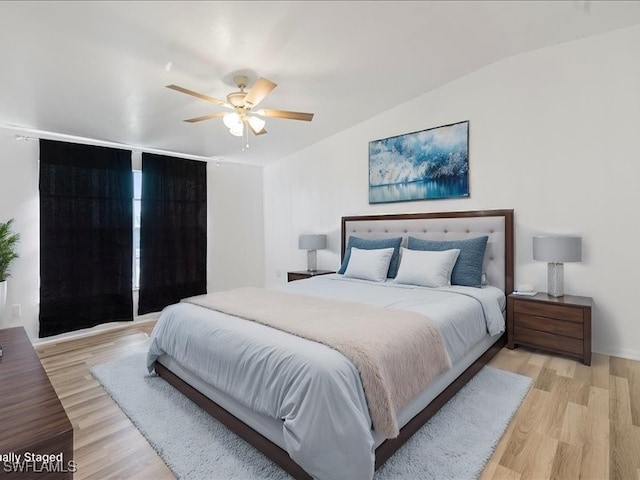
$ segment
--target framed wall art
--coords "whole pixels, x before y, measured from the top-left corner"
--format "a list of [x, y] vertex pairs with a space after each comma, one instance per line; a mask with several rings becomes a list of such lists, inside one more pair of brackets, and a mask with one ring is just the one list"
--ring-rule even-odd
[[369, 204], [419, 200], [469, 197], [469, 120], [383, 139], [371, 141], [369, 145]]

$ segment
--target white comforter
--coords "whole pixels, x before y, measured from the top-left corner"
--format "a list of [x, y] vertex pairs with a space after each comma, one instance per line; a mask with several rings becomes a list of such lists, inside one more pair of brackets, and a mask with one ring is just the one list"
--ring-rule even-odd
[[[254, 411], [283, 421], [283, 432], [287, 451], [293, 459], [316, 479], [371, 479], [374, 471], [374, 440], [366, 401], [358, 373], [350, 361], [333, 349], [250, 321], [241, 321], [234, 317], [186, 303], [181, 303], [165, 308], [152, 334], [147, 362], [150, 369], [159, 356], [167, 354], [198, 377], [226, 393]], [[290, 292], [346, 300], [415, 311], [427, 315], [439, 325], [453, 363], [488, 333], [492, 335], [504, 330], [503, 307], [504, 295], [496, 288], [447, 287], [442, 289], [412, 287], [386, 282], [382, 284], [344, 279], [341, 275], [329, 275], [294, 282], [278, 287]]]

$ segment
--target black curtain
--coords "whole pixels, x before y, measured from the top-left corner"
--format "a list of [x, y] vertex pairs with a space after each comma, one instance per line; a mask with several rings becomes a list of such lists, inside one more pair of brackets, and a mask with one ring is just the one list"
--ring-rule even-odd
[[130, 151], [45, 140], [40, 140], [40, 327], [39, 336], [44, 337], [94, 326], [105, 322], [133, 320], [132, 287], [132, 211], [133, 183]]
[[206, 293], [207, 192], [206, 181], [206, 163], [159, 155], [142, 153], [142, 192], [141, 213], [139, 314], [158, 311], [187, 297]]

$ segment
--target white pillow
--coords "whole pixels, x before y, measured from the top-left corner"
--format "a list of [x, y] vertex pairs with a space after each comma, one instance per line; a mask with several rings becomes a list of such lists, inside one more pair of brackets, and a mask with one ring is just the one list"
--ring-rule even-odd
[[359, 249], [352, 246], [349, 262], [346, 270], [344, 274], [345, 277], [355, 278], [374, 281], [381, 282], [386, 280], [389, 267], [394, 248], [378, 249]]
[[451, 285], [451, 274], [460, 252], [459, 248], [441, 251], [432, 251], [412, 250], [401, 247], [401, 258], [398, 273], [395, 279], [397, 283], [409, 284], [430, 287], [439, 287]]

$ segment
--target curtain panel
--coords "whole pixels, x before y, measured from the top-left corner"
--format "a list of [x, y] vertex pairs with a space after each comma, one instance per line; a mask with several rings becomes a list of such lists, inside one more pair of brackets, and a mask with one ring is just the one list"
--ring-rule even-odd
[[133, 320], [132, 283], [132, 208], [133, 188], [131, 151], [45, 140], [40, 140], [40, 327], [39, 336], [44, 337], [90, 327], [107, 322]]
[[160, 311], [166, 306], [178, 302], [183, 298], [206, 293], [207, 211], [206, 163], [161, 155], [142, 153], [142, 187], [140, 243], [140, 281], [138, 314]]

